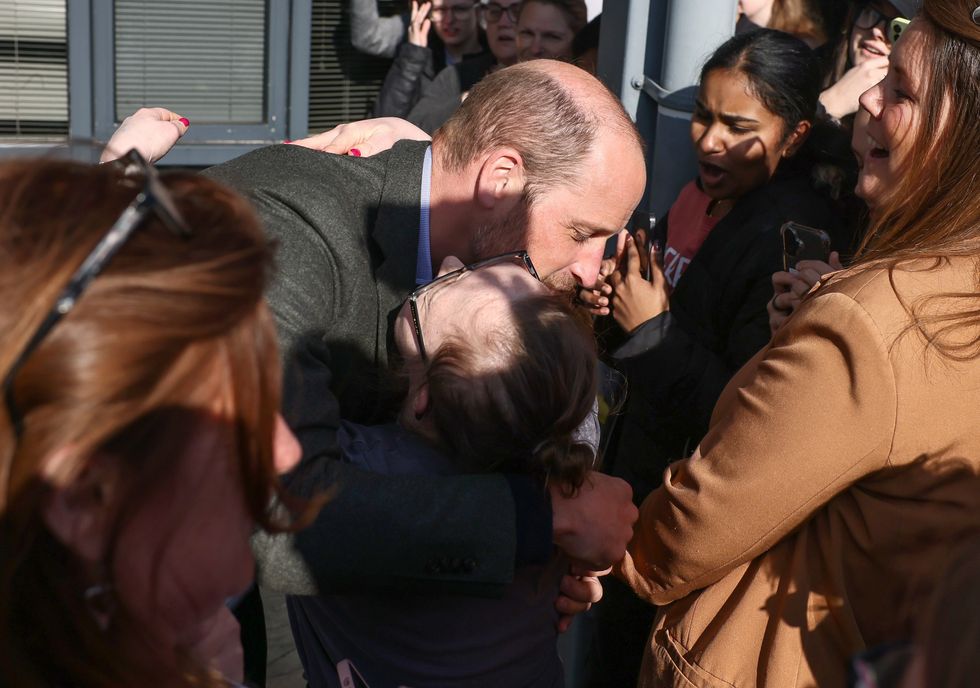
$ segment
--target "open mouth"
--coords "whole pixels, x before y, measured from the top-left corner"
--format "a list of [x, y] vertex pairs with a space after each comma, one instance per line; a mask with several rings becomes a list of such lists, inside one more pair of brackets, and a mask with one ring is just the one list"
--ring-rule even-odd
[[727, 173], [726, 170], [714, 164], [703, 161], [699, 161], [699, 167], [700, 177], [703, 184], [711, 186], [720, 182]]
[[887, 148], [880, 145], [874, 138], [867, 134], [868, 155], [873, 158], [880, 159], [884, 159], [889, 157], [890, 153]]

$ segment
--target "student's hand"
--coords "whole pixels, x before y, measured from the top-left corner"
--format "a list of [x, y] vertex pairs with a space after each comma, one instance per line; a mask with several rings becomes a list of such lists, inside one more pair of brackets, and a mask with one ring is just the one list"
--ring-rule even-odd
[[431, 141], [431, 137], [419, 128], [402, 119], [389, 117], [357, 121], [339, 125], [328, 131], [301, 140], [293, 141], [291, 145], [297, 145], [329, 153], [351, 155], [357, 157], [367, 157], [388, 150], [399, 140]]
[[595, 316], [604, 316], [609, 314], [609, 298], [613, 291], [612, 287], [608, 282], [609, 276], [615, 271], [617, 262], [615, 257], [605, 259], [601, 262], [596, 284], [591, 289], [580, 285], [577, 286], [577, 296], [579, 304], [584, 307], [589, 314]]
[[[625, 332], [629, 333], [645, 322], [658, 315], [669, 310], [669, 293], [667, 289], [666, 279], [660, 266], [655, 262], [651, 262], [637, 246], [637, 240], [627, 235], [625, 255], [619, 267], [610, 277], [609, 281], [613, 288], [613, 293], [610, 300], [612, 315], [616, 321]], [[638, 240], [646, 243], [645, 235], [641, 230], [638, 234]], [[643, 274], [648, 269], [651, 277], [648, 281]]]
[[416, 0], [412, 0], [411, 5], [411, 9], [410, 22], [408, 28], [408, 42], [412, 44], [423, 48], [427, 47], [429, 33], [431, 25], [429, 14], [432, 6], [431, 2], [427, 1], [420, 4]]
[[775, 333], [798, 306], [804, 297], [818, 281], [825, 276], [842, 268], [837, 251], [830, 253], [829, 263], [815, 260], [804, 260], [797, 263], [796, 272], [779, 271], [772, 276], [774, 296], [767, 305], [771, 333]]
[[591, 471], [582, 486], [572, 497], [564, 496], [559, 486], [549, 486], [553, 512], [553, 540], [556, 546], [588, 570], [601, 571], [622, 559], [633, 532], [633, 525], [638, 517], [638, 511], [632, 501], [632, 489], [624, 480]]
[[858, 99], [865, 91], [879, 83], [886, 76], [889, 62], [888, 56], [876, 56], [857, 66], [850, 69], [832, 86], [822, 92], [819, 98], [828, 114], [838, 119], [858, 111], [859, 107]]
[[560, 585], [560, 594], [554, 605], [560, 615], [557, 625], [558, 632], [563, 633], [568, 630], [576, 615], [590, 609], [592, 605], [600, 601], [603, 592], [599, 577], [607, 575], [612, 571], [611, 567], [601, 571], [592, 571], [572, 564], [567, 574], [563, 576]]
[[101, 163], [117, 159], [135, 148], [149, 163], [161, 159], [188, 130], [189, 121], [178, 114], [163, 108], [141, 108], [124, 120], [112, 135], [100, 157]]
[[184, 640], [182, 644], [198, 661], [221, 674], [225, 678], [238, 683], [244, 680], [243, 650], [240, 637], [241, 631], [238, 621], [227, 607], [222, 606], [214, 615], [195, 628], [193, 637]]

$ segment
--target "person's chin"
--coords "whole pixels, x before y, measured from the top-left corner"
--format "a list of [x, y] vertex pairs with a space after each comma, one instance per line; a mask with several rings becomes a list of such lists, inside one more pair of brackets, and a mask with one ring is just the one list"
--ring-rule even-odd
[[561, 271], [552, 274], [542, 280], [548, 287], [557, 292], [562, 293], [570, 293], [576, 288], [577, 283], [574, 277], [569, 273], [565, 271]]

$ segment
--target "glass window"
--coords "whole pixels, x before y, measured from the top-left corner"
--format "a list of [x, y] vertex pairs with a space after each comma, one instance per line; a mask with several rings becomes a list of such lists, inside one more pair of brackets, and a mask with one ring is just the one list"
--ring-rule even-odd
[[68, 93], [66, 35], [66, 0], [0, 0], [0, 141], [8, 142], [25, 141], [57, 141], [65, 139], [68, 133]]

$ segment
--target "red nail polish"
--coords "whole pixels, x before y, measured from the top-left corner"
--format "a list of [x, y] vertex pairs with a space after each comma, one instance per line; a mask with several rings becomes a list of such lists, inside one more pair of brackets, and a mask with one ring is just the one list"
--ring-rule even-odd
[[283, 144], [288, 144], [292, 143], [292, 140], [286, 139], [283, 142]]
[[190, 123], [188, 119], [187, 118], [181, 117], [178, 121], [182, 123], [185, 127], [189, 127]]
[[351, 148], [353, 149], [350, 149], [349, 154], [355, 157], [361, 157], [361, 153], [359, 149], [355, 148]]

